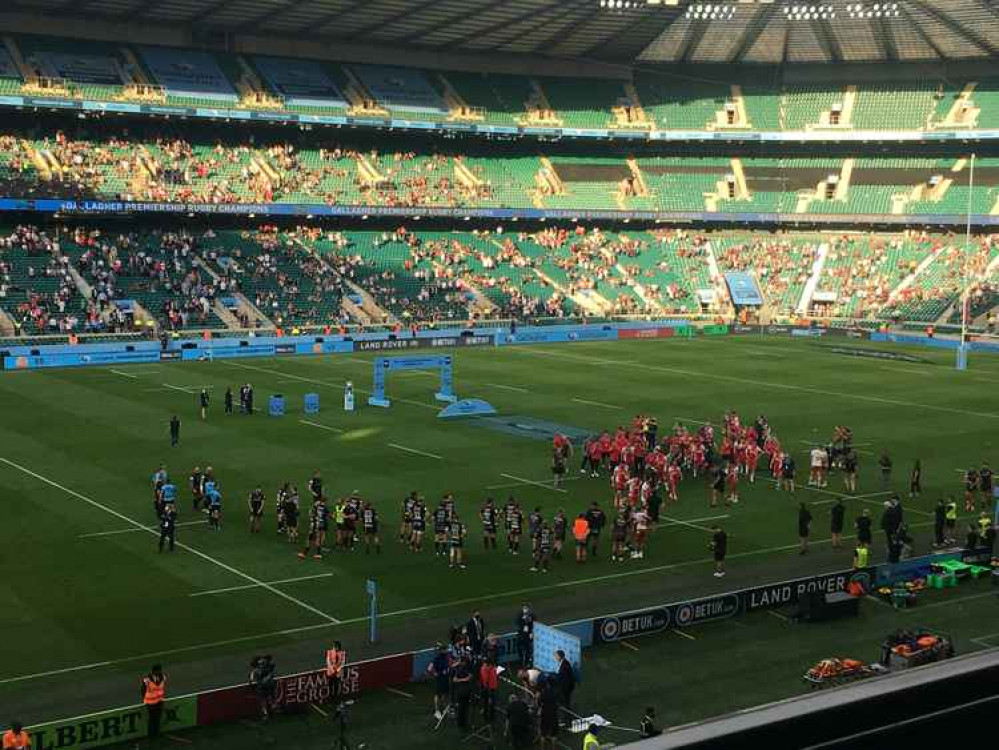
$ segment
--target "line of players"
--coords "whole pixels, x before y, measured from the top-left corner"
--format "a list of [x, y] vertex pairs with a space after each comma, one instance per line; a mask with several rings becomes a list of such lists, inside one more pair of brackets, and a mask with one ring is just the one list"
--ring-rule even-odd
[[[505, 532], [507, 552], [520, 555], [524, 534], [531, 540], [532, 572], [548, 572], [552, 560], [562, 558], [569, 521], [564, 510], [559, 509], [550, 522], [544, 518], [539, 507], [526, 516], [520, 502], [512, 496], [501, 509], [493, 498], [488, 498], [479, 510], [482, 532], [483, 548], [487, 551], [497, 549], [497, 539], [501, 524]], [[468, 530], [458, 514], [454, 497], [450, 494], [445, 495], [437, 506], [431, 511], [422, 495], [412, 491], [402, 502], [399, 542], [413, 552], [422, 552], [429, 524], [432, 528], [435, 554], [449, 557], [449, 567], [466, 569], [464, 552]]]

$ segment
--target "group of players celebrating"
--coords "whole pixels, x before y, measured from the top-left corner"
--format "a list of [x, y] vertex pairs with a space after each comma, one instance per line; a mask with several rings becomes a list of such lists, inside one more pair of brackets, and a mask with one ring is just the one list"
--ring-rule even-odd
[[[792, 451], [785, 450], [764, 414], [744, 425], [735, 411], [726, 413], [719, 428], [705, 421], [693, 429], [678, 421], [661, 440], [656, 418], [637, 414], [629, 426], [586, 438], [581, 447], [580, 475], [609, 478], [614, 516], [610, 522], [611, 560], [642, 559], [652, 530], [658, 525], [662, 511], [679, 502], [683, 477], [705, 478], [709, 507], [738, 504], [740, 482], [754, 483], [761, 460], [777, 489], [796, 492], [796, 463]], [[297, 486], [289, 482], [280, 486], [275, 501], [277, 532], [299, 547], [298, 558], [319, 560], [332, 549], [355, 551], [363, 538], [365, 552], [381, 552], [378, 509], [356, 491], [331, 503], [326, 498], [321, 473], [316, 470], [306, 485], [312, 501], [307, 513], [302, 510]], [[504, 504], [489, 496], [478, 510], [484, 551], [495, 551], [502, 534], [508, 554], [520, 555], [525, 535], [530, 544], [531, 572], [548, 572], [553, 561], [561, 558], [570, 533], [578, 564], [597, 556], [601, 534], [609, 521], [597, 501], [571, 519], [561, 507], [549, 519], [538, 506], [528, 513], [511, 494]], [[452, 569], [465, 570], [468, 527], [459, 515], [455, 495], [446, 493], [432, 510], [423, 495], [414, 490], [402, 500], [398, 541], [415, 554], [423, 551], [427, 533], [432, 534], [435, 555], [446, 558]], [[809, 453], [809, 486], [821, 491], [827, 486], [830, 469], [841, 469], [845, 492], [857, 493], [858, 457], [850, 428], [837, 426], [828, 445], [813, 445]], [[210, 527], [219, 532], [222, 527], [222, 494], [211, 465], [202, 470], [196, 466], [188, 478], [194, 510], [205, 512]], [[163, 466], [153, 475], [156, 513], [161, 525], [161, 550], [165, 539], [173, 549], [177, 491]], [[979, 469], [970, 469], [964, 474], [966, 510], [973, 510], [979, 496], [983, 505], [991, 502], [994, 475], [986, 463]], [[552, 440], [552, 487], [559, 490], [573, 456], [573, 444], [558, 432]], [[261, 533], [265, 503], [265, 492], [257, 485], [247, 496], [250, 533]], [[910, 479], [910, 496], [919, 496], [922, 470], [917, 460]], [[891, 462], [885, 453], [877, 460], [885, 487], [890, 477]], [[300, 542], [300, 519], [304, 514], [307, 527], [304, 543]]]

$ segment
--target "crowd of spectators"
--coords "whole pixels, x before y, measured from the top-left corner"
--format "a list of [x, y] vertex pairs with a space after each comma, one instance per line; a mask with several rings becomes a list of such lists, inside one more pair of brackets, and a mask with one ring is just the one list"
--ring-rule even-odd
[[75, 263], [81, 274], [91, 285], [91, 299], [100, 311], [120, 320], [123, 313], [117, 301], [131, 299], [155, 306], [147, 311], [156, 317], [162, 325], [171, 330], [178, 330], [190, 327], [211, 327], [214, 302], [217, 295], [226, 291], [225, 279], [220, 284], [196, 262], [197, 237], [185, 232], [135, 232], [112, 235], [97, 231], [79, 230], [73, 235], [73, 244], [81, 251]]
[[56, 236], [30, 226], [17, 226], [8, 235], [0, 237], [0, 301], [11, 319], [15, 335], [30, 334], [64, 334], [97, 329], [99, 319], [94, 310], [84, 305], [70, 271], [68, 260], [60, 251], [60, 243]]

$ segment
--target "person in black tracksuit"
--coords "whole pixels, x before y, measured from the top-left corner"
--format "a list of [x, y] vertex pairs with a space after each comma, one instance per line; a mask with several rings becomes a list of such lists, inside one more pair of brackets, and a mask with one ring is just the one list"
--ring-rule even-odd
[[808, 544], [810, 532], [810, 524], [812, 520], [812, 515], [806, 504], [802, 502], [799, 507], [798, 518], [798, 533], [800, 541], [800, 549], [799, 554], [805, 555], [808, 551]]
[[160, 515], [160, 527], [159, 552], [163, 552], [165, 544], [169, 543], [169, 551], [174, 551], [175, 547], [176, 509], [174, 503], [165, 503], [163, 511]]
[[842, 498], [839, 498], [832, 507], [831, 512], [831, 522], [830, 526], [832, 549], [842, 549], [842, 534], [844, 526], [845, 508]]

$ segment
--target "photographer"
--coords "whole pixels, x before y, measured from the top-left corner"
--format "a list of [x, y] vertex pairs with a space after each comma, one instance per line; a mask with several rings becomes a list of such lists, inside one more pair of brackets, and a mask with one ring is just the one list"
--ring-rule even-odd
[[254, 658], [250, 663], [249, 684], [255, 695], [263, 720], [269, 720], [272, 715], [277, 686], [274, 661], [271, 655], [265, 655]]

